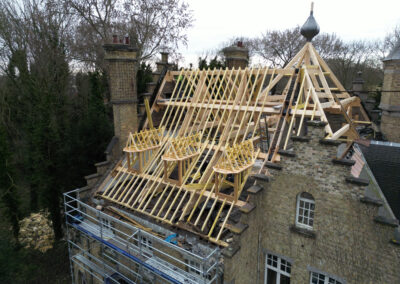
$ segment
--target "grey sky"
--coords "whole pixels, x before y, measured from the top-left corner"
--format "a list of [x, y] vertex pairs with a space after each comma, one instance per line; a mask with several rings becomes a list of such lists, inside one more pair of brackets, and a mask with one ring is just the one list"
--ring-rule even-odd
[[[308, 16], [311, 0], [266, 0], [262, 1], [252, 0], [187, 0], [193, 10], [195, 20], [194, 25], [188, 32], [188, 47], [181, 47], [180, 51], [185, 59], [185, 66], [191, 62], [197, 65], [197, 57], [206, 51], [216, 48], [223, 42], [233, 37], [239, 36], [252, 37], [257, 36], [268, 30], [292, 28], [297, 25], [302, 25]], [[314, 0], [314, 15], [321, 28], [321, 32], [335, 33], [344, 40], [361, 39], [371, 39], [382, 38], [396, 26], [400, 24], [400, 0], [382, 0], [378, 1], [364, 0]]]

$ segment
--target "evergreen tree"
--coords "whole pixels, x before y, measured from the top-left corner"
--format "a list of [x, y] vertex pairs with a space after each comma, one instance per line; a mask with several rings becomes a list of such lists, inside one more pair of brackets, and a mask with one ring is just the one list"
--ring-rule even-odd
[[11, 159], [12, 157], [9, 146], [7, 134], [3, 125], [0, 123], [0, 201], [2, 205], [4, 217], [5, 215], [12, 226], [13, 234], [16, 241], [18, 241], [19, 225], [19, 221], [18, 198], [16, 192], [16, 187], [14, 181], [14, 171]]

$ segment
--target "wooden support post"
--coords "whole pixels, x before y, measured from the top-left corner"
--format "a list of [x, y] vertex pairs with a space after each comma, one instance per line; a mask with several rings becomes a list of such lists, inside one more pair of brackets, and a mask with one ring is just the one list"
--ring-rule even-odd
[[131, 157], [132, 153], [126, 152], [127, 161], [128, 169], [131, 170], [132, 170], [131, 159]]
[[237, 201], [238, 199], [238, 194], [240, 186], [239, 187], [240, 183], [240, 174], [242, 173], [236, 173], [238, 174], [234, 174], [234, 200]]
[[183, 164], [182, 166], [183, 161], [181, 160], [179, 160], [178, 163], [178, 185], [180, 186], [182, 185], [183, 177]]
[[163, 162], [164, 162], [164, 180], [167, 181], [168, 177], [168, 163], [165, 159]]

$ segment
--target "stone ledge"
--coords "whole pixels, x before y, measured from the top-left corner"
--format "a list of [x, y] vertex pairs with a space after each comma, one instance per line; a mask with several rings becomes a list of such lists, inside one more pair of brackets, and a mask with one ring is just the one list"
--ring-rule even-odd
[[247, 202], [246, 205], [240, 207], [239, 209], [242, 213], [247, 214], [248, 214], [256, 208], [256, 206], [254, 204], [250, 203]]
[[113, 136], [104, 153], [107, 155], [111, 154], [115, 145], [117, 144], [119, 139], [118, 138], [117, 136]]
[[327, 145], [337, 146], [341, 144], [343, 142], [337, 141], [339, 140], [325, 139], [320, 139], [319, 142], [320, 144]]
[[110, 164], [110, 161], [102, 161], [104, 162], [99, 162], [94, 164], [94, 166], [99, 167], [106, 166]]
[[393, 227], [395, 227], [399, 226], [399, 221], [396, 219], [391, 219], [381, 216], [376, 216], [375, 218], [374, 216], [374, 221], [381, 224], [386, 225]]
[[278, 170], [282, 170], [282, 165], [275, 163], [270, 162], [266, 162], [265, 165], [265, 167], [272, 169]]
[[238, 222], [240, 223], [232, 224], [228, 223], [224, 226], [233, 233], [239, 235], [243, 233], [249, 226], [248, 224], [242, 223]]
[[308, 142], [312, 139], [310, 137], [304, 136], [292, 136], [291, 139], [292, 141], [303, 142]]
[[368, 197], [365, 196], [360, 198], [360, 202], [373, 205], [378, 206], [382, 206], [383, 204], [383, 202], [381, 200]]
[[251, 194], [256, 194], [264, 189], [262, 186], [258, 185], [255, 185], [251, 186], [251, 187], [247, 189], [247, 192]]
[[348, 166], [353, 166], [355, 164], [355, 160], [347, 159], [332, 159], [332, 162], [335, 164], [343, 165]]
[[101, 174], [97, 173], [93, 173], [95, 174], [88, 175], [84, 177], [86, 180], [89, 180], [97, 178], [101, 176]]
[[327, 124], [327, 122], [320, 121], [310, 120], [306, 122], [307, 124], [307, 126], [321, 127], [325, 127]]
[[297, 233], [306, 237], [309, 238], [315, 239], [316, 238], [316, 234], [315, 231], [309, 229], [303, 228], [301, 228], [295, 225], [291, 225], [290, 227], [290, 231]]
[[222, 251], [222, 255], [226, 257], [231, 258], [239, 251], [240, 247], [240, 245], [233, 243], [235, 244], [232, 244], [228, 247], [223, 249]]
[[349, 176], [345, 178], [346, 182], [357, 185], [362, 186], [367, 186], [369, 184], [369, 180], [361, 178], [358, 178], [353, 176]]
[[254, 174], [250, 176], [254, 178], [254, 179], [266, 182], [269, 182], [270, 178], [267, 176], [263, 174]]
[[395, 229], [394, 236], [391, 240], [391, 243], [396, 245], [400, 245], [400, 228], [396, 228], [398, 229]]
[[295, 157], [297, 155], [291, 150], [278, 150], [278, 153], [283, 156], [291, 157]]

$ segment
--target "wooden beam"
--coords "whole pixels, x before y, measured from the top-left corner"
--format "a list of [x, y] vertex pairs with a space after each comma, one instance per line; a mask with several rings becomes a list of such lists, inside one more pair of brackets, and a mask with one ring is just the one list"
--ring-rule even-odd
[[350, 124], [347, 124], [345, 125], [334, 133], [329, 139], [335, 140], [346, 134], [346, 133], [349, 129], [350, 128]]

